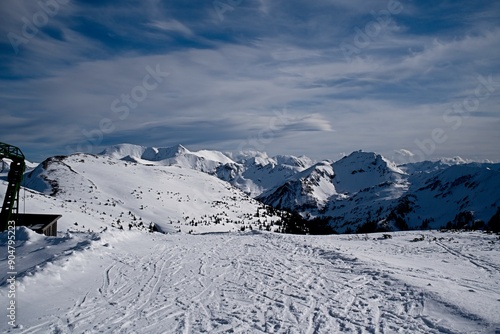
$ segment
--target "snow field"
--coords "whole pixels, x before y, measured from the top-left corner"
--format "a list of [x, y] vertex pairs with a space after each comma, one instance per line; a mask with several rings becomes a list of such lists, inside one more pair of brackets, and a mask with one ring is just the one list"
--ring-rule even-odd
[[[10, 328], [6, 322], [0, 323], [0, 331], [10, 333], [324, 333], [494, 333], [500, 330], [498, 307], [500, 303], [500, 241], [494, 236], [477, 233], [450, 233], [426, 232], [423, 241], [412, 242], [419, 234], [415, 232], [392, 233], [392, 239], [383, 239], [380, 234], [364, 236], [298, 236], [269, 233], [214, 233], [202, 235], [145, 233], [136, 231], [109, 231], [102, 233], [77, 233], [56, 237], [42, 237], [20, 227], [19, 263], [18, 294], [18, 328]], [[0, 294], [5, 301], [6, 287], [3, 279]], [[2, 233], [1, 246], [6, 244]], [[5, 319], [5, 307], [0, 317]]]

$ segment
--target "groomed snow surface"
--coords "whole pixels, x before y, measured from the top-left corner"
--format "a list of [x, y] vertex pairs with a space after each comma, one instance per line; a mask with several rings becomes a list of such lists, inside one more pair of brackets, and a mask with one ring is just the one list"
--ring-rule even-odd
[[8, 326], [6, 305], [8, 289], [6, 271], [7, 232], [0, 234], [1, 259], [0, 292], [2, 304], [0, 315], [0, 332], [7, 333], [341, 333], [500, 333], [500, 241], [497, 236], [474, 232], [451, 233], [431, 232], [405, 232], [391, 233], [392, 238], [384, 239], [382, 235], [297, 236], [263, 232], [191, 234], [180, 233], [168, 234], [112, 230], [99, 233], [78, 232], [61, 234], [57, 237], [44, 237], [20, 226], [17, 230], [16, 269], [18, 273], [16, 289], [17, 327]]

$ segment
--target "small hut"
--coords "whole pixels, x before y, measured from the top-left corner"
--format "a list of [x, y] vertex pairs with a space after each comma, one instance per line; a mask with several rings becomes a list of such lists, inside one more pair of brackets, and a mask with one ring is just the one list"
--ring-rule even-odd
[[19, 226], [24, 226], [38, 233], [43, 234], [47, 236], [57, 236], [57, 222], [63, 215], [51, 214], [23, 214], [19, 213], [16, 225]]

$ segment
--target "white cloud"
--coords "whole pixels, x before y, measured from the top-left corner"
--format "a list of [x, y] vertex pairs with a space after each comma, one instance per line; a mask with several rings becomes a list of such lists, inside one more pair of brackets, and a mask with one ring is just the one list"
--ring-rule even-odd
[[399, 155], [403, 157], [404, 158], [413, 157], [416, 155], [410, 151], [406, 149], [398, 149], [400, 150], [395, 150], [394, 152]]
[[152, 21], [149, 25], [158, 29], [171, 32], [178, 32], [187, 36], [191, 36], [194, 34], [193, 33], [190, 29], [180, 22], [176, 20], [168, 20], [166, 21]]

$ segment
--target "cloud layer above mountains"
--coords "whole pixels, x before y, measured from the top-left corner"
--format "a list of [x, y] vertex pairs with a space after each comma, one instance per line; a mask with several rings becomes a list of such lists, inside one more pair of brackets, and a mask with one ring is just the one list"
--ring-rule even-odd
[[49, 155], [84, 151], [96, 153], [106, 146], [124, 142], [153, 146], [167, 146], [181, 143], [193, 149], [207, 148], [231, 151], [244, 149], [335, 159], [342, 153], [360, 149], [380, 152], [390, 158], [411, 156], [420, 159], [460, 155], [466, 158], [499, 160], [500, 124], [500, 4], [489, 1], [444, 1], [439, 3], [424, 1], [283, 1], [252, 0], [178, 1], [98, 1], [42, 0], [38, 2], [8, 0], [0, 4], [0, 88], [1, 141], [21, 147], [30, 160], [39, 160]]

